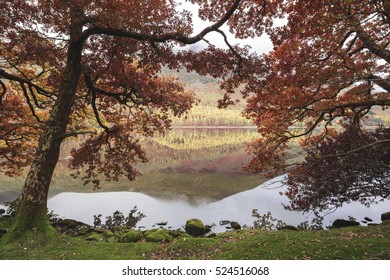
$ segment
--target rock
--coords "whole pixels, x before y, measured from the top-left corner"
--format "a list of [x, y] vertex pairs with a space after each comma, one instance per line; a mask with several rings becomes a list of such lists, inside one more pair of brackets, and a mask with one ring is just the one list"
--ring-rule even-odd
[[341, 219], [337, 219], [333, 222], [332, 227], [335, 228], [339, 228], [355, 226], [360, 226], [360, 223], [356, 221], [347, 220]]
[[298, 231], [300, 230], [296, 227], [291, 225], [286, 225], [278, 229], [281, 230], [287, 230]]
[[107, 239], [115, 235], [114, 234], [112, 231], [108, 230], [104, 230], [102, 233], [102, 236]]
[[194, 236], [200, 236], [205, 234], [206, 232], [206, 228], [202, 221], [198, 219], [188, 219], [185, 226], [185, 230], [189, 235]]
[[59, 219], [51, 224], [55, 227], [70, 229], [75, 229], [78, 227], [83, 226], [90, 227], [90, 226], [84, 223], [74, 220], [70, 219], [66, 219], [62, 220], [63, 219]]
[[104, 233], [105, 230], [101, 228], [97, 228], [93, 227], [91, 230], [91, 232], [99, 233], [100, 234]]
[[390, 220], [390, 212], [386, 212], [387, 213], [383, 213], [381, 216], [381, 221], [386, 221]]
[[205, 225], [205, 229], [206, 233], [207, 233], [211, 232], [212, 228], [213, 227], [209, 225]]
[[105, 240], [109, 243], [117, 243], [119, 239], [118, 238], [117, 236], [112, 236], [110, 237]]
[[120, 237], [119, 242], [124, 243], [131, 243], [136, 242], [142, 239], [142, 232], [138, 230], [131, 230], [127, 232]]
[[125, 233], [128, 229], [124, 227], [120, 226], [114, 226], [113, 228], [113, 232], [121, 234]]
[[160, 229], [155, 229], [149, 230], [144, 233], [144, 238], [146, 241], [153, 242], [157, 242], [155, 243], [162, 242], [169, 242], [173, 240], [172, 236], [170, 235], [169, 231], [170, 230], [158, 228]]
[[6, 215], [3, 215], [0, 217], [5, 218], [13, 218], [13, 216], [8, 214], [4, 214]]
[[82, 235], [86, 235], [91, 232], [92, 232], [92, 227], [87, 225], [80, 225], [75, 228], [75, 230], [78, 234], [78, 236]]
[[6, 210], [4, 209], [0, 209], [0, 216], [6, 213]]
[[227, 220], [222, 220], [218, 223], [222, 226], [229, 224], [230, 224], [231, 221]]
[[373, 220], [372, 219], [368, 217], [364, 217], [364, 220], [368, 222], [372, 222]]
[[91, 235], [86, 237], [87, 238], [83, 238], [87, 241], [104, 241], [104, 238], [102, 234], [94, 233], [92, 234]]
[[84, 223], [74, 220], [70, 219], [66, 219], [62, 220], [63, 219], [59, 219], [54, 222], [52, 222], [52, 225], [59, 233], [75, 237], [77, 236], [81, 236], [86, 235], [94, 231], [93, 227]]
[[237, 230], [241, 229], [241, 225], [237, 222], [233, 222], [235, 221], [231, 222], [230, 223], [231, 228], [232, 228], [236, 230]]

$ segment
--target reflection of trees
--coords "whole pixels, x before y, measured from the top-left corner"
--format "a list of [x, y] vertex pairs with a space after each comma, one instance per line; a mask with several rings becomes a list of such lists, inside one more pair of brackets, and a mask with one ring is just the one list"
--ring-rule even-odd
[[254, 130], [246, 129], [176, 129], [171, 131], [170, 131], [165, 135], [159, 135], [153, 138], [152, 141], [163, 146], [167, 146], [175, 150], [188, 149], [201, 149], [209, 147], [214, 147], [226, 145], [236, 145], [249, 142], [257, 136]]
[[155, 165], [160, 163], [165, 164], [174, 165], [184, 161], [212, 159], [216, 159], [225, 155], [240, 152], [244, 153], [246, 145], [255, 135], [255, 131], [247, 129], [174, 129], [163, 136], [161, 135], [144, 142], [151, 163]]
[[[142, 169], [155, 168], [163, 168], [171, 166], [176, 166], [185, 161], [206, 160], [217, 159], [226, 155], [239, 152], [244, 153], [245, 148], [247, 143], [253, 139], [256, 135], [255, 130], [245, 129], [176, 129], [167, 132], [165, 135], [158, 135], [151, 139], [146, 139], [142, 141], [150, 161], [144, 165]], [[56, 173], [58, 177], [69, 176], [68, 159], [71, 150], [79, 145], [85, 139], [72, 139], [74, 140], [64, 142], [62, 146], [60, 159]]]

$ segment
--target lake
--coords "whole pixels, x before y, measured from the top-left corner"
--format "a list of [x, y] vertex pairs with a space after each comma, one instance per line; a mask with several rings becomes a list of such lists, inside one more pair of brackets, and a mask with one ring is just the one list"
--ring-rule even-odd
[[[110, 215], [117, 210], [126, 214], [136, 205], [139, 211], [147, 216], [136, 225], [147, 228], [153, 228], [157, 222], [168, 221], [168, 226], [174, 229], [183, 227], [188, 218], [198, 218], [210, 225], [215, 224], [212, 231], [217, 232], [226, 231], [225, 227], [220, 225], [220, 221], [226, 220], [238, 222], [242, 225], [253, 226], [254, 219], [251, 215], [253, 209], [258, 209], [258, 213], [265, 214], [270, 211], [273, 217], [281, 220], [291, 225], [297, 225], [306, 220], [312, 220], [312, 216], [305, 216], [300, 213], [285, 210], [282, 204], [289, 201], [278, 193], [285, 188], [280, 181], [283, 177], [278, 177], [250, 190], [238, 193], [218, 201], [199, 200], [195, 201], [179, 196], [173, 199], [163, 199], [136, 192], [68, 193], [61, 193], [51, 198], [48, 203], [49, 209], [61, 217], [79, 220], [89, 224], [93, 224], [93, 215], [102, 214], [103, 222], [105, 217]], [[328, 225], [337, 218], [347, 219], [350, 215], [360, 221], [367, 217], [372, 218], [374, 223], [379, 222], [381, 213], [390, 211], [390, 201], [386, 201], [367, 208], [358, 203], [351, 203], [324, 217], [324, 225]]]
[[[287, 224], [296, 225], [306, 220], [311, 221], [312, 217], [285, 210], [282, 204], [288, 204], [287, 198], [278, 194], [286, 188], [281, 182], [282, 176], [268, 181], [263, 177], [251, 175], [242, 171], [242, 167], [248, 159], [244, 152], [245, 144], [257, 135], [253, 129], [186, 128], [173, 130], [164, 136], [160, 135], [150, 140], [145, 140], [144, 145], [151, 156], [149, 163], [137, 166], [145, 174], [134, 182], [123, 180], [117, 182], [103, 183], [101, 189], [93, 192], [90, 186], [84, 187], [80, 181], [70, 179], [69, 172], [66, 168], [66, 160], [74, 143], [66, 143], [63, 148], [60, 162], [52, 182], [50, 197], [48, 204], [49, 210], [63, 218], [69, 218], [92, 224], [94, 215], [101, 214], [103, 220], [117, 210], [126, 215], [135, 206], [147, 216], [137, 226], [150, 228], [163, 221], [168, 221], [167, 227], [175, 229], [183, 227], [188, 218], [198, 218], [210, 225], [214, 224], [213, 232], [226, 231], [225, 227], [220, 225], [220, 221], [226, 220], [238, 222], [242, 225], [253, 226], [252, 210], [257, 208], [259, 215], [271, 212], [273, 217], [282, 220]], [[349, 215], [361, 221], [364, 217], [368, 217], [379, 223], [381, 213], [390, 211], [390, 200], [367, 208], [358, 203], [351, 203], [326, 216], [323, 225], [328, 225], [337, 218], [348, 219]]]

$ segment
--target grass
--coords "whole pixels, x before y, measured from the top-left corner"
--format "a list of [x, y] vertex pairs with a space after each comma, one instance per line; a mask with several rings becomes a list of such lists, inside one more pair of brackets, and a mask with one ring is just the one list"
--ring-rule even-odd
[[[0, 259], [26, 260], [30, 259], [49, 260], [47, 259], [96, 260], [101, 259], [105, 260], [170, 259], [179, 260], [196, 259], [205, 260], [209, 259], [226, 260], [266, 259], [271, 260], [315, 259], [319, 260], [356, 259], [360, 260], [369, 259], [390, 259], [390, 223], [368, 227], [355, 227], [322, 231], [291, 231], [287, 230], [275, 231], [269, 231], [254, 229], [222, 233], [213, 238], [194, 238], [184, 235], [168, 243], [154, 243], [142, 241], [137, 243], [112, 243], [85, 241], [84, 239], [59, 235], [49, 240], [43, 240], [33, 234], [19, 242], [0, 247]], [[9, 219], [0, 218], [0, 228], [6, 228], [10, 226]]]

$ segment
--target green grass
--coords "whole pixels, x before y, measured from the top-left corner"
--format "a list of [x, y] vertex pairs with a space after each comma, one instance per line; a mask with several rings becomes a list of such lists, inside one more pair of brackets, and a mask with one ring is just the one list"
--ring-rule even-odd
[[[54, 237], [48, 240], [43, 240], [37, 235], [33, 233], [19, 242], [0, 247], [0, 259], [38, 259], [42, 260], [51, 259], [104, 259], [108, 260], [129, 259], [224, 259], [228, 260], [263, 259], [271, 260], [316, 259], [322, 260], [353, 259], [363, 260], [368, 259], [390, 259], [390, 224], [383, 224], [379, 226], [367, 227], [358, 227], [320, 231], [289, 231], [241, 230], [236, 232], [222, 233], [213, 238], [194, 238], [184, 235], [168, 243], [154, 243], [142, 241], [137, 243], [111, 243], [86, 241], [82, 239], [60, 235]], [[0, 217], [0, 228], [6, 228], [10, 226], [9, 220]]]

